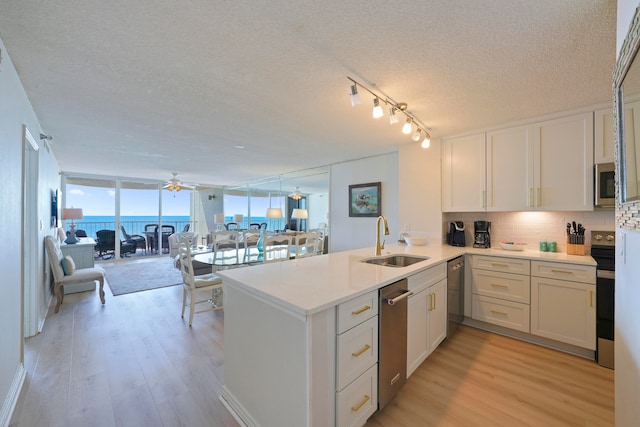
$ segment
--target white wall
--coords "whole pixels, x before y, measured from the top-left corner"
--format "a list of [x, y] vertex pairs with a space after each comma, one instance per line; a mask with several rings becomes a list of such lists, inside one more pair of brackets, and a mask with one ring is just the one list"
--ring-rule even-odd
[[424, 150], [420, 144], [413, 143], [404, 145], [399, 148], [399, 213], [398, 232], [403, 232], [407, 227], [411, 233], [421, 234], [431, 238], [440, 238], [442, 233], [441, 184], [441, 144], [440, 140], [431, 142], [430, 148]]
[[[640, 353], [640, 266], [638, 266], [638, 255], [640, 251], [640, 232], [618, 229], [616, 246], [616, 280], [615, 313], [615, 417], [617, 426], [636, 426], [640, 417]], [[618, 0], [617, 29], [617, 54], [620, 49], [625, 38], [635, 11], [639, 4], [638, 0]]]
[[[0, 246], [0, 271], [2, 271], [2, 298], [0, 298], [0, 324], [2, 328], [0, 335], [0, 425], [7, 425], [21, 388], [24, 371], [22, 349], [23, 338], [21, 257], [22, 227], [22, 128], [25, 124], [39, 144], [38, 159], [38, 192], [27, 196], [36, 198], [37, 218], [42, 221], [43, 227], [38, 229], [38, 241], [42, 242], [45, 235], [53, 235], [53, 230], [50, 226], [50, 189], [60, 189], [59, 169], [54, 157], [44, 146], [38, 138], [41, 128], [10, 58], [10, 54], [0, 39], [1, 60], [0, 65], [0, 145], [2, 152], [0, 159], [0, 168], [2, 172], [3, 184], [0, 188], [1, 211], [0, 220], [0, 234], [5, 242], [11, 243]], [[36, 257], [37, 301], [36, 312], [40, 315], [36, 322], [41, 323], [46, 315], [51, 295], [45, 270], [44, 248], [41, 243], [38, 248], [27, 256]]]
[[330, 169], [330, 223], [329, 246], [330, 252], [334, 252], [358, 248], [375, 246], [375, 236], [376, 218], [362, 217], [348, 217], [348, 204], [348, 185], [381, 182], [381, 196], [382, 202], [381, 211], [388, 221], [391, 235], [385, 236], [386, 242], [396, 241], [399, 232], [398, 223], [398, 152], [384, 155], [378, 156], [332, 165]]

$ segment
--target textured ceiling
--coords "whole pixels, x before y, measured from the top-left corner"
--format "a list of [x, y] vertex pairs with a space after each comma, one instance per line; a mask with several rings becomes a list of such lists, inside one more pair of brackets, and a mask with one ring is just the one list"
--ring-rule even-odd
[[616, 1], [580, 0], [387, 1], [369, 0], [282, 1], [142, 0], [2, 0], [0, 7], [0, 35], [24, 85], [44, 132], [54, 137], [52, 146], [62, 171], [164, 180], [174, 171], [184, 182], [225, 185], [387, 152], [412, 141], [386, 119], [372, 120], [369, 96], [360, 107], [350, 107], [347, 75], [409, 107], [430, 129], [435, 138], [611, 100], [611, 77], [615, 59]]

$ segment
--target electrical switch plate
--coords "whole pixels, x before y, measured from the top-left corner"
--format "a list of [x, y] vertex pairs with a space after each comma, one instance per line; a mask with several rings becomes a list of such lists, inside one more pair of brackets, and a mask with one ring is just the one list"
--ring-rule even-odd
[[40, 224], [39, 226], [41, 231], [44, 230], [44, 223], [42, 219], [41, 219], [39, 223]]

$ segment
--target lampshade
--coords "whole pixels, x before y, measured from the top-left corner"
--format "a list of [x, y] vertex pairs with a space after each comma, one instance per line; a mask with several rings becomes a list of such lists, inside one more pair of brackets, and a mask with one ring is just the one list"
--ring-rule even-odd
[[62, 211], [62, 220], [76, 220], [83, 219], [83, 213], [81, 208], [64, 208]]
[[298, 219], [304, 219], [308, 218], [308, 213], [307, 209], [293, 209], [293, 211], [291, 217], [291, 218]]
[[242, 223], [243, 221], [243, 214], [235, 214], [234, 217], [234, 221], [237, 223]]
[[266, 218], [283, 218], [283, 212], [281, 208], [268, 208], [266, 214]]
[[215, 214], [214, 221], [215, 224], [224, 224], [225, 221], [224, 214], [220, 213], [216, 213], [218, 214]]

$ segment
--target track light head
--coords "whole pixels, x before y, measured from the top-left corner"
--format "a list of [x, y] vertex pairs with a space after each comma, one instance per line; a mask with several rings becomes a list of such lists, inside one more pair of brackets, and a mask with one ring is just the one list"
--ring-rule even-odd
[[375, 119], [382, 117], [384, 113], [383, 112], [381, 105], [380, 107], [380, 102], [378, 98], [374, 98], [373, 103], [373, 112], [372, 114]]
[[425, 149], [430, 147], [430, 135], [426, 130], [425, 133], [425, 137], [421, 144], [422, 148], [426, 148]]
[[350, 99], [352, 107], [362, 104], [362, 100], [360, 95], [357, 90], [357, 85], [353, 83], [350, 87]]
[[418, 127], [412, 136], [412, 140], [416, 142], [418, 142], [420, 140], [421, 134], [421, 129], [419, 128]]
[[412, 122], [410, 118], [407, 118], [407, 119], [402, 129], [402, 133], [407, 135], [411, 133], [412, 126]]

